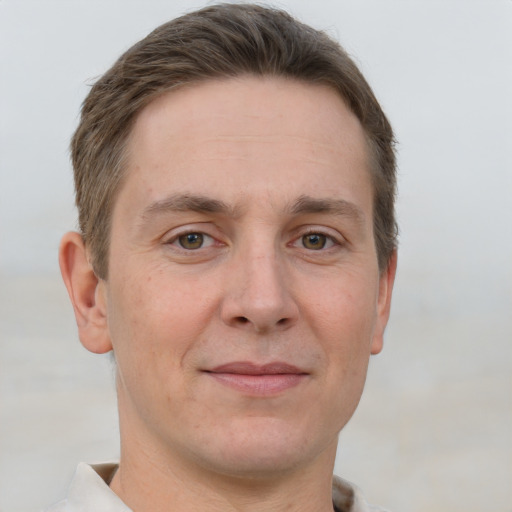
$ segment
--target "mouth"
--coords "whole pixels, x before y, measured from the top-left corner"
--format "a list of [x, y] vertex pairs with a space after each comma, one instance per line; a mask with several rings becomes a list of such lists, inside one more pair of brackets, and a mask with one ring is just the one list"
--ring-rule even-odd
[[227, 364], [221, 365], [205, 372], [219, 383], [226, 386], [248, 395], [257, 396], [266, 396], [275, 395], [283, 392], [300, 384], [309, 374], [293, 365], [282, 362], [275, 362], [262, 365], [254, 364], [250, 362], [233, 362]]

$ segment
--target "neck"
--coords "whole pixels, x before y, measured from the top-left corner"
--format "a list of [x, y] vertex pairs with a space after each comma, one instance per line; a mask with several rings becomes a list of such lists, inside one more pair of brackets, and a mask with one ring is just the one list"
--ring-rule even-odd
[[298, 512], [332, 512], [332, 475], [336, 445], [330, 447], [308, 466], [276, 474], [263, 476], [225, 475], [196, 465], [176, 456], [162, 456], [162, 452], [152, 450], [147, 446], [138, 445], [137, 450], [132, 450], [133, 445], [122, 446], [120, 466], [111, 483], [111, 489], [135, 512], [202, 512], [206, 510], [213, 512], [275, 512], [292, 510]]

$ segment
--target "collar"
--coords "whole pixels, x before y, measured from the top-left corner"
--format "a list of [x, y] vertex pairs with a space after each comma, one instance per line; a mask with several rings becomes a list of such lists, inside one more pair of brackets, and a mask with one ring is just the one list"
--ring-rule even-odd
[[[92, 511], [113, 512], [132, 512], [108, 486], [118, 467], [116, 462], [91, 465], [80, 463], [77, 468], [75, 475], [69, 488], [67, 499], [59, 503], [55, 508], [51, 508], [46, 512], [88, 512]], [[332, 491], [333, 502], [336, 512], [386, 512], [385, 510], [368, 505], [361, 492], [356, 486], [344, 479], [334, 476], [333, 480]]]

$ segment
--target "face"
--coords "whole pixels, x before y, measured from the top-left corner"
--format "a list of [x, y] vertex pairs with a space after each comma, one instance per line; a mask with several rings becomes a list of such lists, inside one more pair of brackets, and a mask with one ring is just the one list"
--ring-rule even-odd
[[108, 282], [102, 282], [99, 291], [107, 311], [108, 333], [116, 355], [122, 436], [141, 440], [149, 450], [225, 474], [256, 474], [287, 470], [311, 463], [324, 453], [333, 458], [338, 434], [354, 411], [362, 391], [370, 354], [379, 352], [389, 307], [390, 276], [379, 272], [373, 234], [372, 195], [364, 133], [360, 125], [335, 92], [326, 87], [273, 78], [244, 78], [198, 84], [166, 94], [149, 105], [138, 117], [129, 142], [129, 168], [113, 212]]

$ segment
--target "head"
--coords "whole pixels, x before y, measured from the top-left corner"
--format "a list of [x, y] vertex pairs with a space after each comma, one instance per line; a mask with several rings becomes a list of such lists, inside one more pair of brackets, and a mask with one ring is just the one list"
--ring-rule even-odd
[[252, 5], [221, 4], [185, 15], [159, 27], [130, 49], [96, 82], [83, 104], [81, 120], [72, 141], [72, 156], [80, 230], [98, 277], [107, 279], [109, 262], [109, 241], [112, 211], [119, 191], [126, 176], [127, 146], [131, 131], [138, 114], [149, 104], [164, 93], [184, 86], [209, 80], [249, 75], [290, 78], [302, 82], [329, 86], [340, 96], [362, 125], [366, 138], [373, 189], [373, 216], [375, 241], [380, 269], [385, 268], [396, 245], [397, 232], [394, 209], [396, 182], [394, 139], [391, 127], [366, 80], [340, 45], [325, 34], [299, 22], [283, 11]]
[[363, 388], [369, 356], [380, 351], [389, 312], [395, 265], [394, 162], [392, 131], [366, 82], [348, 56], [329, 37], [297, 22], [283, 12], [248, 5], [220, 5], [185, 16], [162, 26], [128, 51], [94, 87], [84, 104], [81, 123], [72, 142], [82, 234], [67, 234], [61, 246], [61, 267], [74, 306], [82, 343], [93, 352], [115, 351], [122, 445], [121, 468], [128, 452], [144, 453], [151, 466], [194, 468], [194, 476], [273, 477], [320, 465], [328, 473], [332, 468], [338, 433], [355, 410]]

